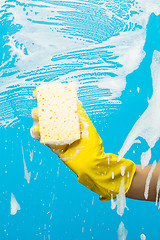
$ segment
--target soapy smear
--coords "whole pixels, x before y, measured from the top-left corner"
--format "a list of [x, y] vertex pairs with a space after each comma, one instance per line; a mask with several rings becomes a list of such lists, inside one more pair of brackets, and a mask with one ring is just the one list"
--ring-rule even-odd
[[24, 152], [23, 147], [22, 145], [22, 154], [23, 158], [24, 170], [24, 178], [28, 181], [26, 182], [30, 183], [31, 172], [28, 172], [25, 160], [24, 156]]
[[156, 194], [156, 205], [155, 203], [156, 207], [159, 199], [160, 200], [159, 198], [158, 200], [160, 188], [160, 174], [157, 181]]
[[[116, 6], [114, 1], [68, 1], [62, 2], [56, 1], [52, 2], [48, 1], [16, 1], [14, 0], [11, 7], [9, 1], [2, 1], [1, 6], [2, 10], [1, 15], [5, 22], [11, 21], [16, 30], [5, 35], [4, 41], [2, 43], [2, 48], [7, 49], [8, 54], [3, 50], [3, 57], [0, 70], [1, 74], [1, 85], [0, 89], [2, 100], [7, 89], [15, 90], [11, 99], [6, 99], [6, 103], [10, 107], [9, 111], [2, 109], [0, 115], [0, 121], [2, 125], [6, 124], [1, 119], [9, 119], [9, 112], [12, 113], [12, 118], [22, 116], [30, 116], [30, 110], [27, 103], [32, 101], [32, 97], [28, 98], [28, 93], [21, 92], [21, 87], [31, 88], [45, 81], [58, 80], [63, 81], [77, 81], [80, 85], [80, 96], [86, 103], [86, 110], [91, 111], [93, 115], [98, 110], [101, 115], [104, 107], [103, 103], [111, 105], [114, 112], [121, 103], [120, 95], [125, 88], [127, 75], [137, 69], [145, 55], [143, 48], [146, 37], [146, 27], [149, 17], [153, 11], [157, 15], [160, 11], [160, 6], [158, 1], [131, 1], [116, 1]], [[15, 105], [9, 103], [15, 100]], [[92, 103], [97, 107], [92, 108]], [[16, 91], [20, 91], [17, 97]]]
[[32, 163], [33, 159], [33, 151], [34, 150], [30, 151], [30, 160]]
[[[145, 56], [145, 52], [143, 48], [146, 38], [146, 26], [152, 11], [157, 15], [160, 13], [160, 5], [159, 1], [137, 1], [137, 5], [133, 1], [129, 1], [125, 4], [121, 1], [116, 1], [116, 7], [113, 1], [92, 1], [92, 3], [83, 1], [70, 1], [68, 0], [63, 3], [56, 1], [52, 2], [48, 1], [14, 1], [9, 8], [10, 1], [1, 1], [1, 16], [7, 24], [10, 20], [15, 28], [14, 32], [4, 33], [5, 37], [3, 42], [1, 48], [8, 49], [8, 55], [4, 50], [0, 68], [1, 76], [1, 85], [0, 90], [1, 94], [0, 103], [1, 108], [0, 119], [1, 126], [5, 126], [13, 122], [17, 123], [19, 120], [19, 116], [30, 116], [32, 105], [28, 105], [32, 100], [31, 96], [33, 87], [44, 81], [56, 80], [65, 81], [77, 81], [80, 85], [80, 95], [86, 103], [89, 110], [100, 113], [103, 111], [101, 102], [109, 104], [115, 104], [117, 109], [121, 102], [120, 96], [126, 85], [126, 76], [137, 69]], [[159, 137], [159, 131], [154, 131], [158, 129], [158, 120], [155, 116], [155, 112], [159, 107], [158, 91], [154, 91], [153, 96], [146, 111], [140, 118], [126, 140], [120, 152], [119, 158], [121, 158], [129, 149], [137, 137], [141, 136], [145, 138], [149, 145], [149, 149], [152, 149]], [[153, 81], [156, 84], [158, 73], [159, 59], [158, 52], [155, 50], [152, 65], [152, 71]], [[79, 22], [84, 19], [86, 19], [85, 29]], [[30, 180], [30, 174], [24, 169], [26, 178]], [[93, 102], [99, 109], [91, 108]], [[86, 12], [89, 7], [90, 13]], [[10, 92], [12, 97], [8, 98]], [[144, 129], [149, 129], [147, 133]], [[149, 150], [146, 154], [151, 154]], [[149, 123], [154, 126], [148, 126]], [[149, 156], [146, 161], [149, 162]]]
[[115, 202], [113, 198], [111, 194], [111, 209], [115, 209], [117, 205], [117, 214], [121, 216], [124, 214], [125, 207], [128, 211], [128, 209], [126, 205], [125, 189], [124, 181], [123, 177], [121, 183], [120, 187], [119, 192], [116, 197], [116, 198]]
[[127, 208], [128, 211], [127, 205], [126, 207], [126, 202], [125, 191], [124, 179], [122, 178], [121, 184], [120, 188], [119, 193], [117, 196], [116, 200], [117, 204], [117, 214], [121, 216], [125, 213], [124, 212], [125, 208]]
[[145, 189], [144, 194], [145, 199], [149, 198], [148, 197], [150, 182], [152, 177], [153, 171], [154, 171], [157, 164], [157, 163], [158, 162], [154, 161], [148, 174], [146, 181]]
[[[160, 110], [159, 112], [160, 106], [160, 77], [159, 79], [160, 73], [160, 52], [156, 51], [154, 51], [153, 58], [151, 66], [151, 70], [153, 83], [153, 94], [150, 100], [149, 99], [149, 104], [147, 109], [137, 121], [131, 130], [126, 139], [120, 151], [119, 156], [119, 161], [124, 156], [133, 144], [135, 140], [139, 137], [141, 137], [147, 141], [148, 145], [148, 150], [145, 154], [145, 159], [147, 159], [147, 165], [151, 157], [151, 150], [155, 145], [155, 143], [159, 140], [160, 134]], [[144, 153], [142, 153], [142, 160], [144, 157]], [[143, 163], [143, 165], [146, 165], [146, 164]]]
[[141, 234], [140, 237], [141, 240], [146, 240], [146, 238], [145, 234]]
[[20, 211], [20, 206], [15, 197], [12, 192], [11, 194], [11, 203], [10, 201], [11, 206], [10, 213], [11, 215], [15, 215], [16, 214], [19, 209]]
[[147, 151], [142, 153], [141, 156], [141, 164], [143, 170], [145, 166], [147, 166], [151, 158], [151, 150], [150, 147]]
[[126, 240], [128, 232], [126, 228], [125, 227], [123, 222], [121, 222], [118, 229], [117, 234], [118, 232], [118, 240]]
[[[58, 80], [65, 82], [76, 81], [79, 85], [79, 96], [85, 104], [85, 108], [89, 114], [98, 114], [99, 120], [104, 111], [105, 120], [107, 124], [107, 115], [118, 110], [122, 102], [121, 95], [126, 86], [126, 76], [138, 68], [146, 54], [143, 48], [146, 40], [146, 27], [151, 13], [160, 14], [160, 0], [154, 0], [123, 1], [97, 0], [88, 1], [78, 0], [52, 1], [12, 0], [14, 1], [1, 0], [0, 3], [1, 10], [0, 15], [3, 37], [0, 42], [0, 49], [2, 53], [2, 57], [0, 60], [0, 105], [1, 109], [0, 116], [0, 127], [11, 127], [21, 121], [22, 116], [30, 118], [31, 110], [34, 106], [34, 100], [32, 96], [32, 92], [35, 87], [43, 82]], [[144, 138], [148, 144], [148, 150], [144, 152], [141, 157], [143, 168], [147, 165], [151, 157], [152, 149], [159, 138], [159, 105], [159, 82], [158, 78], [159, 74], [159, 52], [155, 51], [152, 64], [152, 72], [153, 84], [158, 85], [153, 87], [154, 91], [148, 107], [142, 116], [138, 120], [128, 136], [120, 152], [119, 159], [123, 156], [136, 141], [140, 141], [138, 137]], [[122, 181], [122, 190], [116, 201], [112, 200], [112, 208], [117, 207], [117, 213], [122, 217], [126, 204], [124, 190], [124, 184]], [[11, 213], [15, 214], [20, 207], [12, 193], [11, 200]], [[119, 227], [119, 239], [126, 239], [128, 233], [122, 222]], [[24, 176], [29, 184], [31, 174], [27, 169], [24, 157], [23, 146], [22, 148], [24, 168]], [[136, 88], [137, 94], [141, 94], [141, 89], [138, 84]], [[147, 196], [148, 188], [145, 192]], [[50, 239], [50, 233], [47, 238]]]

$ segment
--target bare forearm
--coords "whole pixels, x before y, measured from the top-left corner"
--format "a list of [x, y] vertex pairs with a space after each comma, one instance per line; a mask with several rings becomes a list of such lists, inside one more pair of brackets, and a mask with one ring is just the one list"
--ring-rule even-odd
[[[147, 200], [144, 195], [145, 191], [146, 184], [146, 180], [151, 170], [152, 165], [150, 165], [146, 166], [142, 171], [141, 165], [136, 165], [136, 172], [135, 174], [130, 188], [126, 195], [126, 197], [139, 200], [156, 201], [157, 189], [157, 184], [158, 178], [160, 174], [160, 161], [159, 161], [156, 166], [153, 172], [149, 186], [149, 188]], [[158, 195], [158, 201], [159, 199], [160, 195], [159, 197]]]

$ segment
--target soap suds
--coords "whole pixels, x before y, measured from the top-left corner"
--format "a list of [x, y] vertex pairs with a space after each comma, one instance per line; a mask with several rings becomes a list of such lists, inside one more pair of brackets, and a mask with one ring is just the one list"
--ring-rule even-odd
[[[9, 16], [10, 20], [15, 27], [20, 26], [18, 30], [13, 34], [5, 36], [6, 38], [5, 46], [8, 50], [8, 59], [3, 57], [3, 64], [1, 67], [2, 74], [0, 91], [3, 96], [7, 88], [14, 89], [15, 85], [22, 87], [26, 86], [28, 87], [35, 86], [43, 82], [58, 79], [63, 82], [76, 81], [89, 88], [91, 85], [94, 91], [89, 91], [87, 95], [81, 91], [82, 97], [87, 100], [91, 97], [95, 104], [102, 110], [102, 103], [107, 100], [113, 100], [106, 103], [114, 105], [116, 110], [121, 102], [119, 98], [126, 85], [126, 76], [130, 73], [137, 69], [145, 55], [143, 48], [146, 37], [146, 26], [152, 11], [157, 15], [160, 13], [160, 5], [158, 1], [139, 1], [136, 4], [132, 1], [122, 2], [124, 1], [116, 1], [116, 7], [113, 1], [98, 1], [95, 3], [80, 1], [67, 1], [57, 4], [57, 2], [48, 3], [41, 1], [26, 1], [22, 0], [19, 2], [12, 2], [13, 7], [9, 7], [5, 1], [2, 1], [2, 15], [6, 24], [8, 20], [6, 16]], [[24, 114], [24, 109], [16, 103], [12, 110], [17, 113], [17, 107], [19, 110], [19, 115]], [[1, 116], [8, 118], [8, 112], [1, 111]], [[15, 67], [7, 67], [13, 61]], [[83, 20], [80, 11], [84, 9], [83, 16]], [[84, 30], [82, 20], [86, 21]], [[90, 111], [90, 104], [86, 106]], [[16, 101], [21, 98], [19, 95]], [[90, 13], [86, 10], [90, 8]], [[69, 13], [70, 18], [66, 18]], [[102, 89], [106, 89], [105, 94]], [[30, 100], [26, 98], [24, 102]], [[10, 99], [6, 100], [10, 104]], [[99, 95], [96, 90], [99, 89]], [[101, 17], [103, 14], [103, 22]], [[121, 14], [118, 10], [121, 9]]]
[[118, 240], [126, 240], [128, 232], [126, 228], [125, 227], [123, 222], [120, 223], [117, 233], [118, 235]]
[[22, 147], [21, 145], [22, 151], [23, 160], [24, 168], [24, 177], [27, 181], [29, 185], [30, 182], [31, 172], [28, 172], [25, 160], [24, 155], [23, 145]]
[[119, 192], [116, 197], [116, 198], [115, 202], [112, 195], [111, 196], [111, 209], [115, 209], [117, 205], [117, 214], [121, 216], [124, 214], [125, 207], [128, 211], [127, 205], [126, 207], [126, 203], [125, 190], [124, 179], [122, 178], [120, 187]]
[[142, 169], [146, 168], [144, 167], [147, 166], [151, 158], [151, 151], [150, 147], [147, 151], [142, 153], [141, 156], [141, 163]]
[[158, 200], [160, 188], [160, 174], [157, 181], [156, 194], [156, 204], [154, 205], [158, 206], [157, 205], [159, 198]]
[[144, 195], [145, 199], [148, 199], [149, 189], [150, 183], [152, 176], [154, 170], [157, 164], [156, 160], [155, 160], [152, 165], [147, 177], [145, 187]]
[[30, 160], [32, 163], [33, 159], [33, 151], [34, 150], [30, 151]]
[[[151, 66], [151, 70], [153, 83], [153, 94], [149, 102], [148, 108], [146, 110], [137, 121], [131, 130], [126, 139], [120, 151], [119, 156], [119, 161], [124, 156], [131, 147], [135, 141], [138, 137], [143, 137], [141, 138], [145, 139], [148, 144], [149, 148], [147, 152], [145, 154], [145, 158], [146, 162], [149, 162], [151, 155], [150, 149], [154, 147], [160, 136], [160, 110], [159, 112], [160, 106], [160, 77], [159, 79], [160, 73], [160, 52], [156, 51], [154, 51], [153, 58]], [[144, 158], [144, 153], [142, 153], [142, 162]]]
[[11, 205], [10, 213], [11, 215], [15, 215], [16, 214], [19, 209], [20, 211], [20, 206], [15, 197], [12, 192], [11, 194], [11, 198], [10, 207]]
[[[107, 123], [106, 115], [111, 114], [111, 110], [117, 111], [121, 103], [121, 95], [126, 85], [126, 76], [137, 69], [145, 56], [143, 48], [146, 40], [146, 27], [150, 16], [153, 11], [157, 16], [160, 12], [160, 0], [153, 0], [123, 1], [112, 1], [108, 0], [86, 1], [71, 0], [59, 1], [50, 1], [50, 3], [45, 3], [42, 1], [31, 1], [27, 0], [11, 1], [0, 0], [2, 23], [7, 30], [2, 39], [1, 51], [3, 55], [0, 70], [1, 75], [0, 94], [0, 105], [1, 109], [0, 118], [0, 126], [6, 127], [10, 127], [22, 120], [21, 117], [30, 118], [30, 114], [31, 110], [34, 105], [32, 97], [27, 97], [32, 95], [33, 88], [45, 81], [52, 81], [58, 79], [63, 82], [75, 81], [80, 83], [80, 96], [86, 105], [85, 108], [88, 113], [92, 114], [96, 113], [99, 121], [102, 113], [105, 113], [105, 118]], [[124, 147], [120, 153], [120, 159], [140, 137], [144, 138], [148, 143], [148, 147], [141, 157], [143, 168], [149, 163], [151, 156], [151, 152], [160, 135], [159, 132], [159, 90], [158, 73], [157, 75], [157, 96], [149, 102], [149, 106], [144, 114], [140, 118], [132, 132], [126, 140]], [[125, 205], [124, 190], [120, 203], [112, 203], [117, 209], [118, 214], [123, 215]], [[123, 222], [119, 227], [119, 239], [126, 239], [127, 235]], [[28, 172], [22, 148], [24, 168], [24, 176], [28, 183], [30, 180], [30, 172]], [[13, 211], [13, 215], [20, 207], [13, 194], [12, 199]], [[153, 59], [152, 74], [157, 72], [159, 65], [157, 61]], [[49, 234], [45, 236], [48, 240], [53, 237]], [[141, 240], [146, 239], [145, 235], [141, 233]], [[140, 95], [142, 90], [137, 87], [137, 91]], [[15, 90], [12, 96], [8, 90]], [[159, 191], [159, 181], [157, 184], [157, 194]], [[25, 87], [27, 90], [25, 94], [22, 89]], [[88, 132], [86, 127], [86, 138]], [[32, 162], [33, 155], [30, 158]], [[94, 201], [93, 197], [92, 206]]]
[[145, 234], [141, 234], [140, 237], [141, 240], [146, 240], [146, 238]]

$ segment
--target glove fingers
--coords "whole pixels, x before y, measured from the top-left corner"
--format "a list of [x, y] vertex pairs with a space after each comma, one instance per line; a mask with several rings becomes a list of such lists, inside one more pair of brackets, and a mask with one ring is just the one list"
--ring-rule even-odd
[[30, 130], [30, 133], [33, 138], [39, 140], [40, 139], [40, 135], [39, 124], [36, 120]]
[[69, 146], [68, 144], [64, 145], [58, 145], [46, 144], [46, 146], [47, 146], [55, 153], [59, 156], [67, 150]]
[[81, 137], [84, 138], [82, 137], [88, 138], [89, 136], [89, 127], [92, 128], [92, 131], [95, 131], [94, 127], [91, 121], [88, 116], [88, 115], [85, 111], [83, 107], [81, 102], [79, 100], [78, 102], [78, 112], [80, 120], [80, 121]]
[[82, 117], [83, 121], [90, 123], [91, 123], [91, 121], [88, 116], [88, 115], [84, 109], [81, 102], [79, 100], [78, 103], [78, 113], [81, 119]]
[[38, 109], [37, 108], [33, 108], [35, 109], [32, 109], [32, 113], [31, 114], [32, 118], [36, 121], [39, 121], [38, 113]]
[[33, 96], [36, 100], [37, 98], [37, 93], [36, 88], [33, 92]]

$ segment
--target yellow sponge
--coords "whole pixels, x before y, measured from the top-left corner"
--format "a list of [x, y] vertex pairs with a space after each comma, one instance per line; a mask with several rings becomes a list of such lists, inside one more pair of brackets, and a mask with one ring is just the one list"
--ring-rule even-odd
[[48, 84], [39, 85], [36, 89], [36, 96], [38, 104], [38, 111], [40, 131], [40, 142], [44, 144], [62, 145], [66, 144], [70, 144], [79, 139], [80, 139], [80, 130], [79, 117], [77, 112], [78, 104], [77, 89], [77, 85], [73, 83], [52, 83]]

